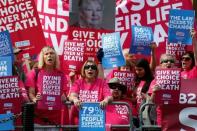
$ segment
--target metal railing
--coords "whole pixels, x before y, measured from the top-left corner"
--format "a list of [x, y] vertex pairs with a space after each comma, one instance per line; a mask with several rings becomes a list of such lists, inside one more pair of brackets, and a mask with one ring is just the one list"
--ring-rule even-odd
[[[114, 128], [127, 128], [130, 130], [128, 131], [132, 131], [134, 127], [133, 125], [133, 121], [132, 110], [130, 106], [127, 102], [116, 102], [118, 101], [109, 103], [109, 105], [126, 105], [128, 109], [129, 113], [129, 124], [121, 125], [111, 125], [112, 130]], [[35, 128], [33, 129], [39, 129], [54, 128], [65, 129], [69, 129], [78, 128], [78, 125], [39, 125], [39, 126], [37, 125], [33, 127]], [[71, 106], [74, 104], [70, 102], [65, 102], [65, 105], [67, 106]], [[17, 129], [23, 129], [23, 126], [16, 126]]]
[[[143, 116], [143, 111], [144, 111], [146, 107], [151, 107], [149, 108], [154, 107], [156, 108], [156, 105], [153, 103], [146, 103], [144, 104], [140, 107], [139, 116], [139, 120], [140, 126], [139, 130], [141, 131], [145, 131], [143, 130], [148, 131], [160, 131], [161, 130], [161, 126], [157, 125], [157, 123], [155, 119], [152, 124], [144, 124], [143, 119], [144, 119]], [[150, 115], [147, 116], [150, 117]], [[150, 119], [149, 117], [148, 119]]]

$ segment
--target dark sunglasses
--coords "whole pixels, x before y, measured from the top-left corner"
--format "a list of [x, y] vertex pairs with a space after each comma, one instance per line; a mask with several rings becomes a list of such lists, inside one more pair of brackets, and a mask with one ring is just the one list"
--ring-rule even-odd
[[174, 63], [176, 62], [172, 59], [165, 59], [167, 60], [163, 60], [162, 59], [161, 64], [164, 63], [166, 63], [171, 62], [169, 63]]
[[118, 85], [111, 85], [110, 88], [114, 90], [117, 89], [122, 91], [122, 88], [124, 88]]
[[192, 59], [189, 57], [182, 57], [181, 60], [184, 61], [188, 61]]
[[85, 66], [84, 67], [85, 71], [86, 70], [90, 68], [94, 70], [97, 70], [97, 66], [95, 65], [87, 65]]

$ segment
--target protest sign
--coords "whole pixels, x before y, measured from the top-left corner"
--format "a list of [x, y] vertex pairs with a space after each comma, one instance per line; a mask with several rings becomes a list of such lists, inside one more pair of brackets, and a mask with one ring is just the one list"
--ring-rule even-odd
[[[120, 32], [121, 43], [123, 43], [123, 48], [129, 48], [130, 46], [132, 36], [131, 31], [131, 26], [133, 25], [142, 26], [147, 26], [152, 28], [153, 29], [154, 41], [156, 42], [157, 46], [157, 50], [156, 55], [159, 60], [160, 56], [160, 55], [166, 52], [166, 44], [168, 41], [168, 24], [169, 10], [172, 9], [182, 9], [189, 10], [193, 9], [192, 4], [193, 3], [189, 0], [163, 1], [156, 0], [154, 1], [145, 0], [133, 1], [125, 0], [127, 1], [121, 1], [116, 7], [116, 8], [115, 31]], [[187, 49], [192, 50], [192, 46], [187, 47], [191, 47]]]
[[134, 73], [127, 71], [113, 70], [113, 77], [119, 78], [121, 84], [125, 85], [126, 87], [127, 85], [127, 90], [128, 90], [132, 87], [134, 83], [133, 83], [135, 75]]
[[188, 50], [186, 45], [185, 44], [177, 43], [166, 43], [166, 54], [170, 54], [175, 56], [177, 60], [176, 59], [175, 63], [177, 67], [181, 67], [182, 62], [181, 64], [181, 58], [184, 53]]
[[105, 131], [105, 111], [100, 108], [99, 103], [83, 103], [82, 106], [82, 108], [79, 113], [79, 131], [83, 131], [87, 130], [90, 131]]
[[0, 114], [0, 121], [3, 120], [9, 120], [2, 123], [0, 123], [0, 128], [1, 126], [0, 130], [4, 131], [9, 130], [15, 130], [15, 129], [12, 117], [13, 117], [13, 114], [11, 113], [7, 113], [9, 114]]
[[139, 26], [132, 26], [132, 40], [130, 48], [130, 51], [128, 52], [135, 54], [139, 54], [150, 55], [151, 51], [150, 45], [153, 40], [153, 34], [152, 29], [151, 27]]
[[14, 61], [13, 52], [12, 44], [9, 32], [7, 31], [2, 31], [4, 32], [0, 32], [0, 56], [11, 56], [12, 60], [13, 61]]
[[43, 75], [41, 82], [42, 80], [42, 86], [41, 84], [42, 89], [39, 89], [39, 93], [40, 92], [42, 96], [42, 100], [38, 101], [37, 108], [40, 109], [55, 110], [59, 110], [61, 107], [61, 102], [62, 88], [61, 88], [63, 85], [62, 81], [63, 81], [61, 76], [59, 75]]
[[85, 43], [81, 41], [66, 41], [64, 45], [64, 55], [63, 59], [64, 67], [63, 65], [64, 69], [64, 70], [68, 72], [72, 70], [72, 71], [76, 71], [76, 72], [80, 73], [82, 65], [83, 65], [84, 61], [84, 55]]
[[177, 131], [182, 130], [193, 131], [197, 130], [197, 124], [196, 126], [197, 121], [196, 116], [197, 118], [197, 112], [196, 114], [197, 106], [197, 87], [197, 80], [193, 79], [193, 80], [186, 79], [188, 80], [183, 79], [181, 82], [181, 88], [179, 100], [179, 104], [173, 105], [165, 105], [161, 107], [163, 115], [162, 122], [162, 131]]
[[156, 72], [155, 80], [156, 78], [156, 84], [159, 85], [160, 89], [156, 95], [155, 103], [160, 104], [177, 104], [179, 102], [179, 98], [181, 82], [181, 70], [179, 69], [163, 69], [157, 68], [155, 74]]
[[11, 56], [1, 56], [0, 59], [0, 77], [3, 76], [12, 76], [12, 61]]
[[7, 1], [0, 1], [0, 27], [0, 31], [3, 31], [8, 30], [10, 34], [13, 46], [24, 50], [20, 53], [21, 57], [24, 57], [36, 55], [40, 52], [41, 48], [45, 45], [45, 41], [40, 22], [35, 5], [34, 0], [22, 1], [24, 0], [11, 0]]
[[44, 35], [47, 45], [53, 46], [59, 56], [63, 54], [63, 47], [66, 40], [68, 40], [68, 31], [69, 13], [69, 0], [34, 0], [37, 6], [37, 10], [41, 21], [42, 28], [44, 32]]
[[170, 11], [169, 18], [169, 22], [168, 37], [168, 41], [172, 43], [177, 43], [179, 42], [183, 44], [192, 44], [192, 40], [191, 36], [190, 31], [194, 26], [195, 12], [191, 10], [183, 10], [171, 9]]
[[69, 29], [69, 40], [73, 40], [85, 42], [85, 47], [86, 47], [84, 51], [84, 55], [87, 57], [84, 59], [88, 60], [86, 59], [91, 59], [96, 60], [96, 54], [98, 51], [98, 49], [102, 47], [102, 35], [104, 34], [106, 34], [113, 31], [99, 30], [91, 29], [87, 29], [79, 28], [73, 27], [75, 28], [71, 27]]
[[0, 107], [3, 107], [0, 109], [0, 113], [6, 113], [7, 111], [15, 113], [16, 112], [18, 113], [19, 112], [21, 108], [20, 106], [21, 100], [19, 89], [19, 80], [17, 76], [11, 76], [7, 77], [0, 77]]
[[[131, 25], [144, 26], [148, 26], [152, 28], [154, 36], [154, 40], [157, 44], [157, 48], [158, 52], [156, 52], [157, 58], [162, 54], [166, 52], [166, 44], [168, 41], [168, 18], [170, 9], [184, 9], [189, 10], [193, 9], [191, 0], [161, 1], [147, 1], [141, 0], [143, 1], [123, 1], [119, 2], [116, 6], [115, 23], [115, 31], [120, 32], [120, 36], [121, 42], [123, 48], [129, 48], [130, 46], [132, 36], [131, 31]], [[96, 36], [94, 42], [91, 45], [92, 38], [88, 37], [88, 39], [76, 34], [81, 34], [81, 31], [86, 32], [92, 32], [86, 29], [79, 30], [81, 29], [72, 29], [68, 28], [69, 22], [69, 2], [71, 1], [65, 0], [47, 0], [49, 1], [41, 0], [36, 0], [37, 7], [46, 39], [48, 45], [52, 45], [60, 56], [63, 54], [63, 46], [65, 41], [69, 39], [71, 40], [75, 39], [79, 39], [85, 41], [91, 40], [86, 44], [90, 47], [94, 47], [93, 46], [97, 47], [99, 41]], [[188, 46], [188, 50], [192, 50], [192, 46]], [[107, 20], [112, 19], [110, 14]], [[68, 37], [68, 32], [70, 33], [69, 38]], [[78, 2], [72, 1], [76, 3]], [[108, 9], [108, 5], [106, 9]], [[110, 6], [111, 8], [111, 3]], [[107, 13], [109, 12], [104, 12]], [[101, 48], [101, 43], [100, 46]]]
[[102, 59], [102, 64], [104, 68], [109, 68], [121, 66], [125, 65], [125, 60], [122, 53], [122, 49], [120, 43], [120, 36], [119, 32], [114, 32], [116, 33], [105, 34], [107, 35], [102, 35], [102, 48], [103, 46], [104, 57]]
[[[84, 2], [80, 0], [76, 0], [74, 1], [70, 1], [69, 4], [70, 9], [69, 12], [69, 26], [72, 27], [86, 28], [87, 29], [89, 28], [97, 30], [97, 29], [108, 30], [113, 30], [114, 32], [115, 24], [115, 0], [112, 0], [108, 1], [104, 0], [94, 1]], [[90, 11], [95, 13], [95, 15], [91, 15], [93, 14], [88, 12]]]

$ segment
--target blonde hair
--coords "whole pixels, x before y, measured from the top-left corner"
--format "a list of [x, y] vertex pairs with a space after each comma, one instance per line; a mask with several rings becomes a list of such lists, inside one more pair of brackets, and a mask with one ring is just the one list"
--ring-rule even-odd
[[53, 47], [49, 46], [44, 46], [41, 50], [39, 55], [38, 62], [38, 68], [40, 69], [44, 67], [45, 66], [44, 57], [44, 52], [46, 52], [48, 50], [53, 50], [55, 54], [55, 62], [54, 67], [55, 69], [59, 69], [60, 68], [60, 64], [59, 57]]
[[126, 66], [131, 68], [132, 65], [131, 64], [128, 60], [125, 60], [125, 65], [121, 66], [118, 67], [118, 70], [122, 69], [120, 68]]
[[85, 61], [81, 69], [81, 77], [84, 78], [86, 77], [85, 72], [84, 66], [85, 67], [87, 63], [94, 63], [92, 64], [96, 65], [97, 68], [95, 77], [97, 78], [98, 76], [98, 67], [95, 61], [91, 60], [86, 60], [88, 61]]
[[102, 8], [103, 9], [104, 8], [103, 1], [104, 0], [79, 0], [78, 2], [78, 6], [81, 7], [82, 7], [83, 4], [89, 4], [91, 2], [98, 2]]
[[166, 57], [171, 57], [175, 62], [176, 59], [174, 55], [170, 54], [162, 54], [160, 57], [160, 64], [164, 59]]
[[128, 55], [129, 55], [129, 48], [126, 48], [122, 50], [123, 55], [124, 57]]

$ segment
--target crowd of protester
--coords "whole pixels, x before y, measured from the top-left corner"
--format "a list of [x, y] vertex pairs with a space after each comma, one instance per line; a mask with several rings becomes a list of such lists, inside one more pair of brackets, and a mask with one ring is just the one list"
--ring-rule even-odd
[[[162, 54], [160, 58], [159, 65], [156, 67], [156, 60], [155, 51], [157, 50], [155, 42], [151, 43], [152, 52], [150, 61], [144, 58], [137, 59], [134, 54], [129, 54], [128, 50], [122, 50], [126, 61], [126, 65], [113, 69], [114, 70], [127, 71], [136, 74], [131, 87], [121, 84], [119, 79], [113, 76], [111, 71], [105, 78], [103, 67], [102, 69], [102, 58], [104, 54], [101, 48], [97, 53], [97, 58], [98, 62], [91, 60], [86, 61], [81, 68], [81, 74], [77, 74], [73, 71], [66, 75], [60, 68], [60, 64], [59, 57], [53, 48], [49, 46], [43, 47], [35, 62], [31, 62], [30, 70], [24, 70], [17, 57], [21, 50], [14, 49], [15, 57], [15, 61], [13, 71], [14, 75], [18, 75], [20, 79], [21, 95], [23, 98], [24, 102], [31, 102], [35, 104], [35, 125], [48, 125], [52, 124], [59, 125], [64, 125], [68, 124], [75, 125], [79, 123], [78, 113], [81, 108], [83, 102], [99, 102], [101, 108], [106, 110], [106, 126], [110, 127], [110, 125], [117, 124], [119, 125], [124, 124], [128, 124], [131, 117], [133, 118], [133, 124], [135, 128], [139, 128], [139, 113], [140, 106], [148, 100], [154, 102], [155, 95], [159, 89], [160, 85], [156, 84], [154, 76], [155, 72], [155, 68], [175, 68], [176, 66], [175, 62], [176, 62], [175, 56], [168, 54]], [[37, 109], [36, 105], [42, 98], [41, 90], [43, 85], [43, 76], [57, 76], [61, 79], [60, 84], [62, 90], [60, 95], [62, 103], [60, 110], [48, 110]], [[193, 42], [193, 51], [189, 51], [182, 55], [181, 60], [181, 65], [182, 71], [180, 76], [184, 79], [197, 79], [197, 48], [196, 31], [192, 29], [191, 34]], [[132, 111], [132, 116], [129, 116], [129, 110], [127, 107], [118, 105], [109, 105], [113, 101], [126, 102], [129, 104]], [[158, 105], [157, 107], [157, 124], [161, 126], [161, 119], [162, 111]], [[69, 108], [63, 104], [67, 101], [73, 102], [73, 106]], [[124, 111], [120, 113], [119, 108], [124, 109]], [[48, 130], [59, 130], [51, 128]], [[94, 97], [88, 97], [93, 95], [94, 93]]]

